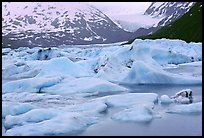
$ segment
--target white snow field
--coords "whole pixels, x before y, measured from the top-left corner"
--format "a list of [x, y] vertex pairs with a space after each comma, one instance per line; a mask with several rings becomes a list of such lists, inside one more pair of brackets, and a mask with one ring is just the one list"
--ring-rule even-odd
[[[120, 45], [123, 43], [106, 44], [82, 45], [70, 46], [63, 45], [58, 47], [46, 48], [34, 47], [36, 48], [21, 47], [17, 49], [3, 48], [2, 51], [2, 134], [8, 136], [45, 136], [49, 135], [53, 136], [60, 135], [83, 135], [86, 131], [88, 136], [90, 133], [89, 128], [98, 124], [104, 124], [101, 122], [118, 123], [122, 126], [126, 123], [142, 124], [143, 123], [147, 124], [163, 120], [167, 117], [171, 118], [175, 114], [187, 116], [191, 115], [191, 118], [199, 118], [202, 111], [202, 98], [201, 94], [202, 82], [202, 43], [187, 43], [181, 40], [158, 39], [156, 40], [144, 40], [136, 39], [131, 45]], [[176, 103], [168, 97], [185, 88], [190, 89], [195, 86], [193, 90], [193, 103], [188, 104]], [[143, 89], [134, 92], [135, 88], [142, 87], [147, 88], [153, 86], [159, 86], [170, 87], [167, 91], [160, 89], [150, 89], [150, 91]], [[176, 91], [171, 90], [171, 86], [177, 87]], [[134, 86], [134, 90], [126, 86], [128, 85]], [[200, 135], [201, 132], [194, 134], [192, 130], [193, 135]], [[115, 128], [108, 128], [112, 130]], [[111, 135], [118, 135], [116, 133]]]

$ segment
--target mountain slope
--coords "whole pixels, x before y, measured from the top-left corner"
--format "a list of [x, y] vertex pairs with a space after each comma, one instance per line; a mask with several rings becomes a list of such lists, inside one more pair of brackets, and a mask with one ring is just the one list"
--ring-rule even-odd
[[163, 26], [167, 25], [173, 21], [174, 21], [183, 15], [187, 12], [188, 12], [190, 8], [194, 5], [195, 2], [153, 2], [150, 6], [145, 12], [144, 15], [149, 15], [153, 17], [154, 18], [161, 18], [161, 19], [158, 23], [154, 25], [154, 27]]
[[154, 23], [153, 21], [152, 23], [152, 27], [146, 28], [142, 28], [144, 27], [139, 28], [134, 34], [135, 34], [135, 37], [137, 37], [154, 33], [162, 27], [167, 25], [172, 22], [176, 20], [189, 11], [189, 9], [196, 3], [194, 2], [152, 2], [152, 3], [149, 7], [144, 13], [144, 15], [149, 16], [152, 18], [157, 19], [158, 19], [158, 22]]
[[109, 43], [122, 41], [130, 39], [131, 33], [127, 32], [120, 28], [110, 19], [106, 15], [96, 8], [85, 3], [73, 2], [52, 2], [48, 3], [34, 2], [16, 3], [10, 2], [12, 3], [2, 3], [2, 35], [3, 47], [11, 46], [12, 47], [27, 46], [31, 47], [36, 46], [56, 46], [64, 44], [68, 45], [73, 44], [80, 44], [103, 43]]
[[155, 39], [163, 38], [174, 39], [181, 39], [186, 41], [187, 42], [202, 42], [202, 2], [197, 2], [187, 13], [177, 20], [169, 25], [162, 28], [155, 33], [154, 34], [141, 37], [139, 37], [144, 39], [146, 38]]

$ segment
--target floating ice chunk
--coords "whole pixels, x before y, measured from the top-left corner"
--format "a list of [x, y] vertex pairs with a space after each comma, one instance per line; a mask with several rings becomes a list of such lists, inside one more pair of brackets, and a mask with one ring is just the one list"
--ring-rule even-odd
[[35, 109], [31, 110], [23, 114], [21, 114], [17, 116], [12, 116], [10, 115], [6, 116], [5, 121], [5, 126], [8, 130], [8, 128], [12, 128], [15, 125], [24, 125], [27, 123], [25, 122], [30, 123], [32, 123], [30, 122], [36, 123], [46, 120], [48, 120], [56, 116], [58, 114], [52, 109], [53, 110], [45, 109], [47, 110], [43, 109]]
[[169, 73], [161, 69], [161, 68], [151, 64], [148, 64], [142, 61], [135, 61], [130, 71], [123, 81], [126, 82], [140, 84], [202, 84], [202, 79], [196, 78], [189, 76], [187, 77], [180, 75]]
[[75, 104], [76, 102], [80, 102], [80, 100], [77, 100], [71, 96], [66, 96], [56, 95], [51, 95], [47, 93], [33, 93], [24, 92], [20, 93], [7, 93], [2, 95], [2, 101], [17, 101], [23, 103], [33, 103], [31, 104], [39, 108], [53, 108], [57, 107], [66, 106], [71, 104]]
[[119, 107], [127, 107], [138, 104], [153, 103], [157, 102], [158, 98], [158, 94], [154, 93], [129, 93], [127, 94], [115, 95], [103, 97], [103, 99], [107, 100], [106, 101], [106, 104], [110, 106]]
[[41, 72], [35, 77], [55, 76], [72, 76], [76, 77], [89, 76], [89, 75], [88, 71], [81, 66], [73, 62], [72, 61], [65, 57], [60, 57], [58, 58], [54, 58], [50, 60], [43, 64], [41, 68], [42, 68]]
[[174, 98], [175, 98], [179, 96], [185, 97], [189, 97], [192, 96], [192, 90], [190, 89], [185, 89], [183, 90], [182, 90], [178, 92], [173, 96], [171, 97]]
[[38, 77], [39, 78], [34, 77], [36, 78], [20, 79], [22, 80], [11, 81], [3, 84], [2, 87], [2, 93], [17, 92], [40, 92], [42, 88], [47, 87], [51, 87], [49, 86], [55, 85], [61, 81], [63, 79], [60, 77], [40, 77], [42, 78]]
[[190, 89], [186, 89], [182, 90], [178, 92], [173, 96], [170, 98], [176, 102], [181, 103], [185, 103], [183, 104], [188, 103], [192, 103], [193, 101], [193, 97], [192, 90]]
[[72, 105], [69, 105], [65, 107], [47, 108], [34, 109], [24, 114], [19, 115], [15, 116], [7, 116], [5, 120], [5, 124], [8, 128], [6, 134], [4, 135], [16, 135], [14, 136], [27, 135], [31, 136], [34, 135], [71, 135], [79, 132], [84, 130], [90, 125], [99, 121], [99, 117], [101, 112], [105, 111], [107, 109], [107, 105], [102, 101], [98, 101], [94, 100], [93, 101], [83, 102]]
[[107, 109], [107, 105], [102, 101], [90, 101], [92, 102], [88, 102], [84, 103], [75, 105], [71, 105], [67, 108], [64, 108], [64, 110], [74, 112], [86, 112], [91, 113], [89, 112], [96, 113], [100, 113], [106, 110]]
[[140, 105], [135, 105], [132, 107], [119, 112], [113, 115], [111, 118], [115, 120], [126, 121], [141, 122], [147, 122], [152, 120], [153, 119], [153, 115], [152, 111], [151, 106], [139, 104]]
[[103, 63], [98, 63], [98, 65], [95, 69], [97, 73], [97, 75], [96, 76], [103, 79], [111, 81], [120, 82], [123, 78], [128, 72], [129, 71], [129, 67], [128, 69], [125, 65], [122, 64], [126, 64], [121, 62], [123, 61], [119, 61], [124, 57], [125, 58], [124, 56], [120, 57], [121, 56], [115, 56], [115, 53], [112, 55], [108, 58], [107, 58], [108, 60], [101, 62]]
[[193, 102], [188, 98], [180, 96], [179, 96], [175, 99], [174, 100], [175, 102], [183, 104], [188, 104]]
[[[202, 79], [198, 78], [190, 77], [187, 75], [181, 75], [169, 73], [163, 70], [160, 65], [165, 64], [178, 64], [182, 63], [191, 62], [191, 56], [198, 59], [202, 57], [202, 53], [198, 50], [203, 47], [199, 44], [198, 47], [195, 47], [195, 44], [187, 44], [183, 41], [175, 40], [176, 41], [166, 40], [154, 40], [156, 41], [148, 40], [135, 40], [132, 45], [116, 50], [112, 54], [108, 56], [108, 60], [106, 65], [100, 69], [97, 75], [101, 78], [104, 78], [113, 81], [125, 82], [130, 83], [153, 84], [157, 83], [167, 84], [202, 84]], [[175, 49], [179, 47], [183, 51], [181, 52]], [[171, 48], [172, 52], [170, 54], [167, 48]], [[197, 51], [194, 53], [189, 53], [189, 51]], [[121, 78], [121, 76], [125, 76], [125, 78]], [[187, 47], [183, 47], [184, 44]], [[131, 65], [132, 61], [134, 63]], [[118, 76], [117, 78], [114, 76]]]
[[61, 83], [55, 86], [48, 88], [43, 89], [44, 92], [52, 93], [57, 94], [63, 94], [80, 93], [93, 93], [97, 92], [98, 94], [103, 93], [108, 93], [115, 92], [126, 91], [127, 89], [125, 88], [102, 79], [90, 77], [83, 77], [81, 78], [76, 78], [66, 79]]
[[37, 123], [29, 123], [22, 126], [17, 126], [7, 130], [5, 134], [5, 135], [10, 136], [35, 136], [62, 135], [69, 135], [77, 133], [80, 131], [82, 131], [88, 127], [90, 125], [97, 122], [98, 121], [98, 117], [85, 115], [80, 113], [70, 112], [61, 112], [58, 116], [53, 118], [54, 119], [47, 120]]
[[184, 104], [186, 105], [180, 104], [179, 104], [172, 106], [168, 109], [167, 110], [166, 112], [168, 113], [172, 113], [185, 114], [197, 113], [201, 113], [202, 111], [202, 102], [197, 102], [199, 103]]
[[193, 102], [192, 91], [191, 89], [186, 89], [182, 90], [176, 93], [175, 95], [170, 97], [166, 95], [162, 95], [160, 98], [161, 101], [159, 102], [164, 103], [170, 103], [175, 102], [177, 103], [188, 104]]
[[162, 104], [165, 103], [163, 104], [168, 104], [173, 102], [172, 98], [171, 100], [170, 97], [167, 95], [162, 95], [160, 98]]

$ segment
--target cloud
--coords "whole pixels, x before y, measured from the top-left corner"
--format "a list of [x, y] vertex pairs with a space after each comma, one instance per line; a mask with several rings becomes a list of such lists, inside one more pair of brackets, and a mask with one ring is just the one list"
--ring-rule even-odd
[[146, 9], [150, 6], [151, 2], [88, 2], [89, 4], [94, 6], [100, 10], [106, 13], [112, 12], [112, 14], [115, 13], [115, 14], [121, 11], [121, 12], [124, 11], [129, 13], [127, 14], [140, 13], [144, 13]]

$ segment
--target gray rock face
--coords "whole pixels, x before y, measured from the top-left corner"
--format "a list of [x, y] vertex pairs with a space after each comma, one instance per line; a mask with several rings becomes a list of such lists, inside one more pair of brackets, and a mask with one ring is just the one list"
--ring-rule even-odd
[[108, 43], [123, 41], [131, 39], [132, 33], [124, 31], [124, 30], [118, 27], [115, 23], [99, 10], [94, 7], [87, 4], [74, 2], [72, 3], [69, 2], [65, 3], [41, 3], [37, 2], [31, 3], [32, 2], [17, 4], [10, 2], [12, 3], [3, 3], [2, 8], [2, 35], [3, 47], [12, 47], [27, 46], [31, 47], [36, 46], [48, 47], [51, 46], [58, 46], [63, 44], [67, 45], [78, 44]]

